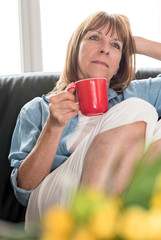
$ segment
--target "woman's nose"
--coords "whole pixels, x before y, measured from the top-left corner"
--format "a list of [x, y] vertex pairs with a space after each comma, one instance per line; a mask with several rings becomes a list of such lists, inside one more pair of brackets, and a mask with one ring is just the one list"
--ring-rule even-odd
[[108, 45], [106, 44], [105, 44], [102, 46], [101, 47], [99, 52], [102, 54], [109, 55], [110, 51], [110, 49]]
[[109, 53], [109, 51], [101, 50], [100, 53], [104, 53], [106, 55], [110, 54]]

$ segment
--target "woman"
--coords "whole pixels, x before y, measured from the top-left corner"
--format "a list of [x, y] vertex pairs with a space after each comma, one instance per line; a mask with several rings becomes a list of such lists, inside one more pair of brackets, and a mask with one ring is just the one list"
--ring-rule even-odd
[[[161, 44], [137, 37], [133, 38], [128, 20], [125, 16], [115, 14], [111, 15], [104, 12], [98, 12], [87, 18], [74, 32], [68, 44], [65, 67], [55, 88], [48, 96], [37, 98], [26, 104], [21, 110], [13, 136], [9, 158], [14, 168], [11, 177], [12, 182], [17, 199], [24, 205], [28, 204], [26, 218], [26, 228], [31, 231], [43, 216], [44, 211], [53, 204], [70, 204], [71, 200], [70, 190], [77, 189], [79, 185], [90, 186], [101, 189], [105, 189], [113, 194], [117, 194], [124, 190], [130, 179], [131, 172], [136, 161], [144, 152], [151, 142], [158, 140], [156, 144], [160, 144], [161, 132], [159, 125], [158, 118], [161, 114], [160, 98], [161, 78], [130, 82], [134, 76], [135, 52], [147, 55], [161, 60]], [[71, 88], [72, 82], [89, 77], [106, 77], [107, 81], [108, 100], [109, 110], [103, 115], [89, 118], [82, 115], [79, 111], [79, 105], [76, 100], [75, 89]], [[113, 172], [114, 166], [116, 170]]]

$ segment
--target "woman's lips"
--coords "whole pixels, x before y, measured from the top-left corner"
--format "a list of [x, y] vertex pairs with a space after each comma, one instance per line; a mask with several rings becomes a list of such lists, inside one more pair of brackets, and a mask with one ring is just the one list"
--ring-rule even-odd
[[108, 68], [109, 67], [107, 63], [103, 61], [97, 60], [96, 61], [92, 61], [92, 63], [99, 64], [104, 66]]

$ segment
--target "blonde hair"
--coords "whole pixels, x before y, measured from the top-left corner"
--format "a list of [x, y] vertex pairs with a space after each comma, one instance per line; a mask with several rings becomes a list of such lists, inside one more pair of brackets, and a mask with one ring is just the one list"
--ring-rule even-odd
[[135, 44], [133, 39], [129, 21], [128, 18], [123, 15], [117, 14], [109, 14], [103, 11], [100, 11], [90, 16], [82, 22], [74, 32], [71, 37], [68, 44], [67, 48], [65, 64], [64, 68], [57, 83], [55, 88], [52, 90], [55, 92], [59, 92], [63, 90], [70, 82], [74, 82], [78, 80], [78, 75], [77, 71], [78, 67], [78, 55], [79, 51], [80, 43], [88, 31], [95, 30], [99, 29], [109, 24], [109, 31], [112, 30], [112, 32], [116, 31], [120, 40], [123, 42], [122, 57], [120, 63], [119, 69], [116, 75], [111, 78], [110, 83], [110, 87], [117, 92], [121, 92], [128, 87], [131, 81], [134, 76], [135, 68]]

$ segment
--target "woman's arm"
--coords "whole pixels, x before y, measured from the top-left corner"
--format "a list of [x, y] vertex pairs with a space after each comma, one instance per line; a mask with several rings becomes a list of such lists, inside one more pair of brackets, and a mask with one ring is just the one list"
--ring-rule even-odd
[[136, 46], [136, 53], [139, 54], [145, 55], [156, 59], [159, 60], [161, 60], [161, 43], [150, 40], [140, 37], [135, 36], [134, 38]]
[[40, 135], [34, 148], [19, 167], [17, 179], [18, 187], [22, 188], [26, 190], [30, 190], [36, 188], [46, 176], [50, 173], [53, 162], [54, 157], [55, 157], [62, 132], [67, 123], [69, 119], [77, 115], [79, 108], [75, 101], [75, 97], [71, 92], [75, 90], [71, 88], [70, 92], [63, 92], [54, 96], [49, 99], [49, 105], [50, 113], [46, 123]]

